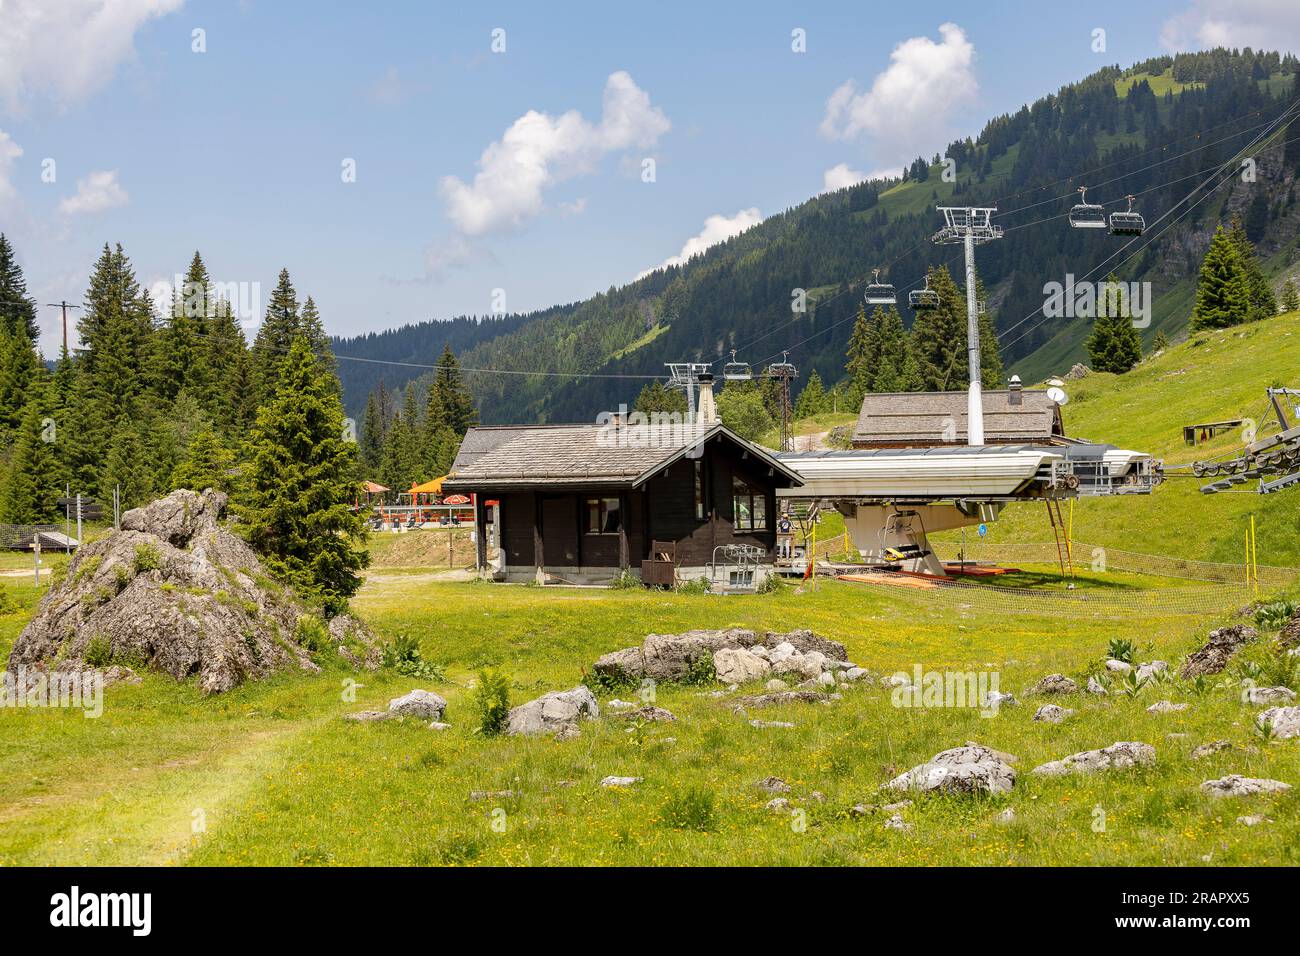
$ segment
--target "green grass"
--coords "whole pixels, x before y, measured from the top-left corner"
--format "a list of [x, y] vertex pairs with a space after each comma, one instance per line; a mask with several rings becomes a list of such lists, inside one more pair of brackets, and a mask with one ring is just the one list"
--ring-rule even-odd
[[1171, 92], [1176, 95], [1188, 89], [1195, 89], [1203, 87], [1201, 83], [1194, 81], [1187, 83], [1183, 83], [1176, 80], [1173, 75], [1173, 70], [1171, 66], [1159, 75], [1143, 72], [1135, 73], [1120, 78], [1115, 81], [1116, 94], [1122, 99], [1126, 97], [1131, 88], [1144, 80], [1148, 82], [1153, 93], [1157, 98], [1161, 98], [1167, 93]]
[[[1099, 667], [1111, 637], [1135, 639], [1140, 659], [1179, 660], [1233, 613], [1165, 598], [1190, 582], [1128, 569], [1095, 573], [1082, 554], [1077, 593], [1148, 596], [1140, 609], [1067, 604], [1053, 565], [1039, 561], [998, 582], [1030, 592], [1033, 600], [999, 592], [920, 593], [835, 581], [746, 597], [449, 583], [430, 570], [403, 566], [372, 569], [354, 606], [384, 640], [412, 634], [443, 679], [417, 680], [387, 672], [355, 674], [323, 654], [318, 675], [286, 674], [206, 700], [193, 684], [150, 673], [141, 686], [109, 688], [99, 720], [68, 711], [0, 708], [0, 864], [590, 864], [1175, 865], [1300, 864], [1300, 741], [1266, 742], [1251, 730], [1256, 709], [1241, 704], [1233, 670], [1207, 689], [1180, 682], [1145, 688], [1136, 699], [1083, 697], [1065, 702], [1080, 712], [1060, 726], [1031, 722], [1036, 700], [986, 719], [973, 710], [897, 708], [884, 688], [860, 687], [827, 706], [799, 704], [749, 714], [797, 726], [759, 730], [700, 688], [661, 686], [656, 701], [680, 719], [631, 732], [608, 716], [565, 743], [475, 735], [474, 679], [484, 669], [506, 675], [514, 704], [577, 684], [599, 654], [638, 643], [649, 633], [735, 625], [774, 630], [807, 627], [847, 645], [851, 659], [877, 672], [926, 670], [997, 671], [1003, 690], [1018, 693], [1052, 671], [1083, 678]], [[1198, 335], [1124, 376], [1095, 375], [1068, 385], [1067, 432], [1153, 452], [1172, 464], [1234, 448], [1232, 434], [1196, 451], [1181, 444], [1182, 424], [1261, 412], [1266, 384], [1293, 380], [1300, 358], [1300, 314], [1234, 330]], [[1108, 548], [1237, 562], [1246, 520], [1256, 515], [1261, 564], [1300, 565], [1296, 494], [1201, 497], [1193, 480], [1170, 479], [1150, 497], [1075, 504], [1074, 539]], [[898, 772], [970, 739], [1020, 756], [1017, 788], [1001, 799], [924, 798], [904, 812], [912, 833], [886, 831], [879, 816], [853, 818], [851, 806], [893, 800], [878, 788]], [[1158, 751], [1155, 768], [1072, 779], [1041, 779], [1027, 774], [1038, 763], [1120, 740], [1145, 740]], [[417, 723], [352, 725], [342, 715], [378, 706], [419, 685], [446, 696], [451, 730], [439, 734]], [[1215, 801], [1199, 793], [1200, 782], [1229, 773], [1275, 778], [1298, 786], [1287, 796]], [[1009, 508], [978, 547], [1053, 540], [1041, 508]], [[6, 655], [39, 597], [29, 576], [0, 578], [17, 609], [0, 615], [0, 654]], [[800, 818], [773, 815], [755, 781], [773, 774], [789, 782]], [[1199, 762], [1188, 758], [1193, 746], [1222, 738], [1235, 748]], [[645, 782], [619, 791], [598, 786], [606, 775], [641, 776]], [[1145, 710], [1159, 698], [1189, 702], [1186, 712], [1160, 715]], [[840, 516], [826, 513], [818, 527], [819, 541], [843, 532]], [[1274, 821], [1248, 829], [1235, 818], [1256, 812]], [[513, 792], [507, 799], [470, 800], [473, 790]], [[1244, 660], [1265, 663], [1264, 643], [1243, 650]], [[994, 821], [1005, 807], [1016, 811], [1010, 825]], [[1094, 832], [1099, 807], [1107, 829]]]

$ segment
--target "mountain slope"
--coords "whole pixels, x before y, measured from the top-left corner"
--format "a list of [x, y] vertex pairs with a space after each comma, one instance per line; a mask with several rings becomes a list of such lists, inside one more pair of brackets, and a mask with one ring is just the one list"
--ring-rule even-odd
[[[662, 375], [664, 361], [723, 360], [731, 347], [756, 366], [789, 349], [792, 361], [832, 382], [843, 377], [844, 353], [864, 278], [879, 265], [902, 291], [919, 282], [929, 264], [958, 264], [958, 251], [928, 242], [938, 223], [936, 203], [998, 204], [1007, 237], [980, 250], [979, 265], [1009, 367], [1029, 380], [1063, 370], [1082, 357], [1087, 319], [1045, 319], [1032, 313], [1044, 303], [1044, 282], [1082, 277], [1124, 244], [1100, 230], [1070, 230], [1060, 218], [1069, 209], [1079, 173], [1090, 169], [1091, 201], [1118, 202], [1124, 193], [1141, 194], [1139, 207], [1151, 224], [1167, 212], [1173, 221], [1186, 207], [1176, 206], [1217, 164], [1223, 164], [1296, 98], [1296, 59], [1220, 51], [1146, 61], [1124, 72], [1112, 66], [989, 124], [977, 139], [950, 143], [945, 154], [957, 162], [954, 182], [944, 181], [942, 164], [917, 160], [905, 181], [872, 181], [810, 199], [687, 262], [583, 301], [477, 327], [460, 359], [469, 368], [561, 373], [534, 377], [481, 374], [469, 376], [485, 422], [590, 420], [600, 411], [633, 400], [642, 382], [617, 376]], [[1257, 183], [1232, 180], [1170, 229], [1118, 270], [1122, 279], [1151, 281], [1157, 302], [1147, 340], [1183, 329], [1189, 314], [1191, 279], [1215, 223], [1238, 213], [1263, 254], [1287, 265], [1300, 224], [1294, 184], [1300, 165], [1300, 131], [1259, 153]], [[393, 351], [415, 352], [416, 337], [435, 338], [437, 323], [423, 323], [395, 333], [381, 344]], [[336, 340], [339, 354], [375, 358], [370, 340]], [[346, 403], [355, 412], [364, 402], [364, 391], [345, 377]], [[808, 289], [810, 308], [802, 316], [791, 312], [792, 291]], [[412, 371], [392, 367], [390, 383], [402, 382]], [[567, 378], [594, 371], [609, 378]]]

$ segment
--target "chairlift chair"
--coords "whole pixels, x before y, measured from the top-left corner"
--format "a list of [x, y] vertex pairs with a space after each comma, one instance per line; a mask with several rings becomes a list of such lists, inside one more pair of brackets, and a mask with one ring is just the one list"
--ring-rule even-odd
[[1082, 186], [1077, 189], [1081, 196], [1080, 203], [1073, 206], [1069, 214], [1069, 224], [1074, 228], [1106, 228], [1107, 224], [1106, 215], [1103, 206], [1096, 204], [1090, 204], [1086, 202], [1086, 186]]
[[752, 370], [748, 363], [736, 361], [736, 354], [734, 349], [731, 353], [732, 360], [724, 365], [723, 375], [724, 381], [750, 381], [753, 377]]
[[864, 299], [867, 304], [874, 305], [895, 305], [897, 300], [895, 287], [891, 284], [879, 282], [879, 269], [873, 269], [873, 281], [866, 285]]
[[1133, 211], [1134, 196], [1130, 195], [1125, 198], [1129, 201], [1127, 211], [1119, 211], [1111, 213], [1109, 219], [1109, 230], [1111, 235], [1128, 236], [1141, 236], [1145, 229], [1145, 222], [1141, 215]]
[[924, 288], [920, 290], [914, 290], [909, 293], [909, 304], [913, 310], [922, 311], [937, 309], [940, 304], [938, 292], [929, 288], [927, 275]]

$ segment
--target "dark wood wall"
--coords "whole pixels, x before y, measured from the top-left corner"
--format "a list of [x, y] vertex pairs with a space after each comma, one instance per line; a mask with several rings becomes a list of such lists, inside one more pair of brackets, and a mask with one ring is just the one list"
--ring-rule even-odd
[[[752, 458], [746, 459], [729, 443], [711, 441], [701, 460], [705, 481], [706, 516], [696, 517], [694, 473], [694, 459], [681, 459], [636, 490], [622, 492], [596, 488], [556, 493], [517, 492], [501, 494], [501, 540], [508, 566], [535, 566], [534, 528], [539, 527], [545, 565], [553, 567], [618, 568], [621, 562], [619, 534], [585, 535], [587, 497], [623, 497], [628, 562], [636, 567], [649, 553], [651, 539], [675, 541], [677, 563], [689, 566], [708, 565], [717, 546], [739, 542], [764, 548], [769, 558], [774, 555], [776, 510], [773, 479], [766, 467]], [[736, 530], [731, 478], [738, 473], [765, 492], [769, 529], [760, 531]]]

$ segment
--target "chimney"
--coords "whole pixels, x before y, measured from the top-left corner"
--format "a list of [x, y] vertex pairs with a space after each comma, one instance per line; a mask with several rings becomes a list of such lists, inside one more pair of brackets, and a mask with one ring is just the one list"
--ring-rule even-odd
[[1018, 375], [1012, 375], [1009, 382], [1009, 393], [1008, 400], [1010, 405], [1022, 405], [1023, 399], [1021, 379]]
[[699, 400], [696, 420], [698, 424], [709, 426], [717, 423], [721, 420], [718, 415], [713, 392], [713, 373], [700, 373], [698, 380], [699, 390]]

